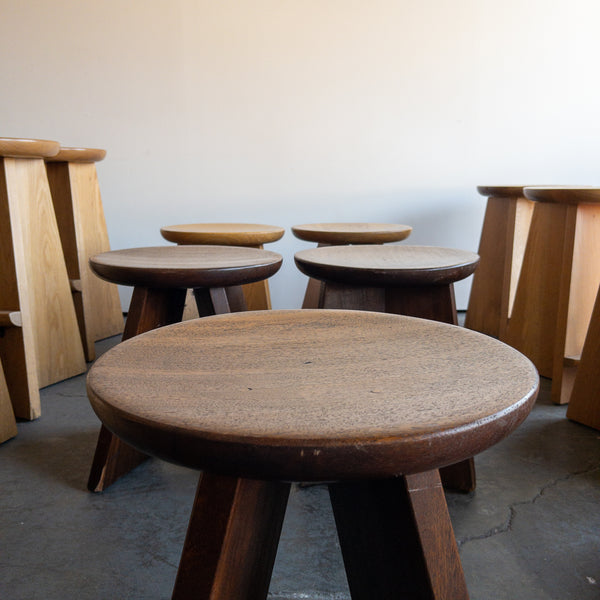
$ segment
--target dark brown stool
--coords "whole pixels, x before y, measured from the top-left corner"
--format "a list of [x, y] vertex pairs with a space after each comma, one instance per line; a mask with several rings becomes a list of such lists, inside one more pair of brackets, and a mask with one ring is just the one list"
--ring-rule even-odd
[[352, 599], [412, 598], [466, 600], [468, 593], [437, 468], [460, 461], [497, 443], [522, 422], [534, 403], [539, 381], [534, 366], [514, 349], [480, 333], [440, 323], [386, 314], [357, 311], [254, 311], [199, 319], [156, 330], [113, 348], [98, 360], [88, 375], [88, 392], [93, 409], [110, 429], [144, 452], [202, 471], [172, 597], [223, 600], [265, 600], [292, 481], [327, 482]]
[[[285, 229], [280, 227], [260, 224], [230, 223], [198, 223], [167, 226], [161, 228], [161, 235], [167, 240], [182, 245], [220, 245], [250, 247], [262, 249], [264, 244], [277, 241], [284, 235]], [[271, 309], [270, 293], [268, 279], [244, 285], [243, 289], [248, 310], [262, 310]]]
[[[295, 260], [299, 269], [305, 274], [324, 283], [319, 306], [323, 308], [338, 309], [368, 310], [406, 315], [434, 320], [452, 324], [458, 324], [454, 293], [454, 283], [471, 275], [477, 266], [478, 258], [476, 254], [460, 250], [433, 247], [392, 245], [364, 245], [360, 246], [332, 246], [307, 250], [296, 253]], [[475, 487], [475, 470], [473, 459], [442, 469], [442, 479], [446, 487], [463, 491], [472, 491]]]
[[554, 403], [561, 404], [568, 402], [600, 281], [600, 188], [584, 187], [526, 187], [523, 194], [534, 202], [533, 214], [512, 313], [504, 340], [530, 358], [543, 376], [552, 378], [551, 398]]
[[[305, 241], [316, 242], [319, 247], [334, 245], [346, 245], [381, 244], [401, 241], [407, 238], [412, 231], [412, 227], [406, 225], [377, 223], [317, 223], [292, 226], [292, 232], [298, 238]], [[309, 278], [302, 308], [318, 308], [322, 291], [322, 284], [315, 279]]]
[[480, 261], [473, 278], [465, 322], [466, 327], [498, 338], [503, 340], [512, 310], [518, 280], [522, 264], [534, 203], [523, 196], [523, 186], [477, 186], [479, 194], [488, 197], [478, 252]]
[[[90, 259], [91, 268], [100, 277], [111, 282], [134, 287], [133, 293], [123, 335], [125, 340], [152, 329], [181, 321], [187, 289], [193, 289], [200, 316], [247, 310], [241, 285], [268, 278], [279, 270], [283, 258], [278, 254], [258, 249], [221, 246], [166, 246], [164, 247], [136, 248], [103, 253]], [[92, 491], [101, 491], [148, 457], [127, 445], [102, 425], [87, 487]]]

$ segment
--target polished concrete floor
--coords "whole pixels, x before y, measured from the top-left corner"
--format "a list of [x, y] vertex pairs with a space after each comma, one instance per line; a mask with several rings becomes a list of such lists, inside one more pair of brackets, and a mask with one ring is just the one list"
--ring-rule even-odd
[[[42, 390], [43, 416], [37, 421], [20, 423], [18, 437], [0, 446], [0, 600], [166, 599], [170, 597], [197, 480], [197, 473], [152, 459], [100, 495], [86, 492], [86, 482], [99, 424], [86, 399], [84, 375]], [[544, 381], [540, 398], [526, 422], [507, 439], [477, 457], [478, 486], [475, 494], [446, 494], [472, 600], [580, 600], [600, 598], [600, 432], [567, 421], [564, 408], [549, 404], [549, 382]], [[272, 599], [340, 600], [350, 598], [325, 486], [293, 488], [269, 593]], [[100, 353], [118, 341], [114, 338], [97, 345]]]

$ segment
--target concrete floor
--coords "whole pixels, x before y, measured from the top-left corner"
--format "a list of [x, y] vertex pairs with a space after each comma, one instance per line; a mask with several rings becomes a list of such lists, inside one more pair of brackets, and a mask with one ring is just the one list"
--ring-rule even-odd
[[[4, 600], [170, 599], [197, 480], [197, 473], [156, 460], [149, 461], [105, 492], [93, 495], [85, 490], [99, 424], [86, 399], [84, 375], [42, 390], [43, 416], [37, 421], [20, 423], [18, 437], [0, 446], [0, 598]], [[544, 381], [541, 395], [530, 417], [511, 437], [477, 457], [478, 487], [473, 495], [450, 494], [446, 495], [472, 600], [600, 599], [600, 432], [567, 421], [564, 408], [549, 404], [549, 382]], [[270, 598], [280, 600], [304, 599], [319, 600], [348, 599], [349, 595], [325, 486], [293, 488], [272, 580]], [[118, 341], [114, 338], [97, 345], [100, 353]]]

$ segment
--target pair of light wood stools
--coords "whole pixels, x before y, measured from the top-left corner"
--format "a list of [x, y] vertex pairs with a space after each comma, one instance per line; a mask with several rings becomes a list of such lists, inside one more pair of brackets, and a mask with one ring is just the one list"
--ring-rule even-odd
[[[600, 188], [580, 187], [478, 187], [480, 193], [488, 197], [479, 250], [481, 263], [474, 277], [465, 326], [495, 336], [521, 351], [533, 361], [541, 375], [552, 379], [552, 401], [557, 404], [571, 402], [566, 416], [595, 427], [600, 427], [600, 408], [595, 408], [595, 416], [590, 416], [590, 408], [582, 409], [592, 403], [592, 364], [599, 356], [597, 351], [600, 307], [594, 309], [600, 281]], [[600, 389], [600, 380], [594, 387]]]
[[61, 148], [56, 141], [0, 138], [0, 358], [3, 368], [0, 384], [0, 442], [16, 435], [15, 418], [34, 419], [42, 414], [38, 389], [86, 371], [86, 359], [93, 359], [93, 341], [122, 331], [123, 319], [116, 288], [94, 277], [87, 267], [88, 257], [109, 247], [96, 173], [95, 162], [104, 158], [104, 150]]

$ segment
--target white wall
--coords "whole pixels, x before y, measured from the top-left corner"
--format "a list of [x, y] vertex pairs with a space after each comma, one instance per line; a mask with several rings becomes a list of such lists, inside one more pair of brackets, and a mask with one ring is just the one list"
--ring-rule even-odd
[[[485, 202], [474, 190], [477, 184], [565, 183], [598, 184], [600, 138], [598, 66], [600, 39], [597, 33], [600, 5], [594, 0], [305, 0], [0, 0], [0, 136], [55, 139], [64, 144], [107, 148], [108, 156], [98, 167], [112, 248], [165, 243], [158, 232], [161, 225], [203, 221], [246, 221], [281, 225], [325, 221], [382, 221], [406, 223], [415, 227], [410, 242], [476, 249]], [[268, 248], [284, 254], [284, 267], [271, 283], [274, 308], [299, 307], [305, 280], [294, 268], [293, 252], [310, 246], [289, 234]], [[457, 289], [458, 308], [466, 308], [468, 282]]]

